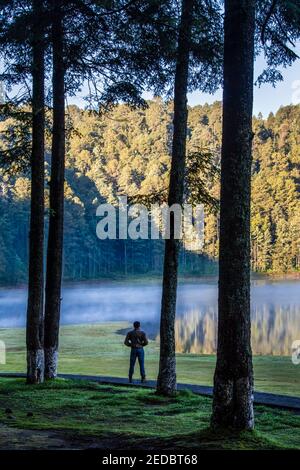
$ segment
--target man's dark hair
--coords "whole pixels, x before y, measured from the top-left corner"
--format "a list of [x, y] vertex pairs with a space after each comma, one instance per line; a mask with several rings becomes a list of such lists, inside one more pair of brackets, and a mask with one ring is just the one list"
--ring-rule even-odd
[[139, 321], [135, 321], [133, 324], [134, 328], [136, 328], [136, 329], [140, 327], [140, 322]]

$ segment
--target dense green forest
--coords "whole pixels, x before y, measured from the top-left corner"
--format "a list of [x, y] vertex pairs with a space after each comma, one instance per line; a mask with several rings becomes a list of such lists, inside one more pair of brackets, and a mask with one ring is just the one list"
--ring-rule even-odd
[[[66, 165], [65, 204], [64, 279], [69, 280], [93, 279], [125, 276], [156, 275], [162, 272], [164, 240], [117, 240], [101, 241], [96, 236], [96, 207], [103, 202], [117, 203], [117, 196], [155, 193], [167, 187], [172, 133], [172, 104], [157, 98], [148, 103], [148, 109], [131, 109], [125, 105], [120, 105], [101, 115], [81, 110], [75, 106], [68, 107], [68, 131]], [[268, 118], [254, 117], [254, 130], [252, 194], [252, 267], [254, 271], [267, 272], [290, 272], [300, 269], [300, 243], [299, 239], [300, 211], [299, 185], [300, 181], [300, 106], [287, 106], [279, 109], [276, 115], [270, 114]], [[1, 221], [0, 244], [0, 284], [13, 284], [26, 281], [28, 257], [28, 231], [30, 200], [30, 183], [28, 174], [11, 175], [0, 170], [0, 215]], [[216, 102], [212, 105], [196, 106], [189, 109], [187, 149], [190, 153], [202, 149], [209, 149], [218, 165], [221, 145], [221, 102]], [[218, 217], [206, 210], [205, 243], [203, 252], [193, 252], [186, 249], [181, 251], [180, 270], [184, 275], [211, 275], [217, 273], [218, 233]], [[48, 142], [46, 161], [46, 198], [50, 171], [50, 142]], [[206, 182], [212, 195], [218, 197], [219, 183]], [[14, 123], [8, 120], [0, 122], [1, 131]]]

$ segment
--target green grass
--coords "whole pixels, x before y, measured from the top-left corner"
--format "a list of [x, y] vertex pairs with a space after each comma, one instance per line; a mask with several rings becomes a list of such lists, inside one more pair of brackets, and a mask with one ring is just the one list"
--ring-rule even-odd
[[[101, 375], [107, 375], [121, 377], [127, 377], [129, 350], [123, 344], [124, 337], [117, 332], [128, 327], [128, 323], [117, 323], [91, 325], [65, 326], [61, 327], [59, 369], [60, 373], [71, 373]], [[300, 366], [293, 365], [290, 357], [268, 356], [254, 356], [255, 390], [300, 396]], [[178, 382], [207, 385], [211, 385], [215, 366], [215, 356], [194, 354], [177, 354], [177, 374]], [[5, 365], [0, 365], [0, 372], [24, 372], [26, 368], [25, 361], [25, 329], [0, 329], [0, 340], [5, 342], [7, 350], [7, 361]], [[159, 346], [157, 341], [151, 341], [146, 350], [146, 369], [148, 378], [153, 379], [157, 378]], [[135, 375], [138, 377], [138, 370]]]
[[[115, 442], [126, 442], [129, 448], [139, 445], [156, 448], [241, 449], [273, 449], [300, 448], [300, 416], [288, 411], [273, 410], [262, 406], [256, 407], [256, 431], [238, 434], [229, 432], [217, 434], [209, 431], [209, 422], [211, 410], [211, 399], [198, 396], [187, 391], [179, 392], [176, 397], [168, 398], [159, 397], [151, 390], [128, 387], [119, 387], [100, 385], [96, 383], [58, 379], [54, 382], [47, 383], [37, 386], [26, 385], [23, 379], [2, 379], [0, 381], [0, 426], [5, 425], [8, 430], [19, 429], [41, 430], [62, 431], [66, 437], [71, 433], [78, 438], [103, 440], [108, 438]], [[13, 419], [9, 420], [5, 409], [10, 408]], [[19, 445], [15, 440], [14, 445]]]

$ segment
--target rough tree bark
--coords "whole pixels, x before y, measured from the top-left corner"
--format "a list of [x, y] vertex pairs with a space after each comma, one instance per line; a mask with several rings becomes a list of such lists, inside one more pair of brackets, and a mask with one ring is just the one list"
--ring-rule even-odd
[[[187, 116], [187, 92], [192, 16], [193, 0], [183, 0], [177, 50], [177, 58], [174, 93], [174, 107], [172, 155], [168, 200], [169, 208], [174, 204], [182, 204], [184, 189], [184, 177], [186, 150]], [[165, 242], [162, 301], [161, 306], [160, 337], [160, 353], [159, 372], [157, 382], [157, 393], [164, 395], [172, 395], [176, 390], [176, 369], [175, 346], [175, 324], [178, 268], [178, 263], [180, 240], [174, 238], [174, 218], [171, 212], [170, 223], [170, 237]]]
[[60, 315], [62, 270], [63, 242], [64, 200], [65, 147], [65, 102], [64, 79], [65, 72], [64, 59], [64, 49], [63, 45], [64, 41], [62, 1], [56, 0], [53, 6], [52, 40], [53, 52], [53, 122], [52, 145], [51, 175], [50, 188], [50, 203], [49, 226], [47, 254], [46, 289], [45, 310], [45, 337], [44, 342], [45, 350], [45, 379], [55, 378], [57, 374], [58, 348]]
[[27, 382], [32, 384], [41, 383], [44, 379], [43, 321], [43, 294], [44, 286], [43, 263], [44, 237], [44, 139], [45, 117], [44, 88], [44, 77], [45, 73], [44, 60], [44, 30], [41, 18], [43, 3], [38, 0], [33, 0], [32, 5], [34, 19], [32, 31], [32, 126], [31, 182], [31, 204], [29, 246], [29, 273], [26, 334], [27, 352]]
[[250, 200], [251, 178], [253, 85], [255, 12], [255, 0], [225, 0], [224, 84], [223, 97], [223, 125], [221, 171], [220, 243], [219, 256], [219, 306], [217, 362], [214, 378], [214, 389], [212, 427], [232, 427], [238, 429], [252, 429], [254, 425], [253, 402], [253, 377], [251, 343], [250, 296]]

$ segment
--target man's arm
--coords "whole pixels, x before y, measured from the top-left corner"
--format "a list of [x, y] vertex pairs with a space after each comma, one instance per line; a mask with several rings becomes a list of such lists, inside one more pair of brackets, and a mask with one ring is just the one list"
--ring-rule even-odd
[[143, 341], [143, 346], [147, 346], [148, 344], [148, 340], [145, 332], [143, 335], [143, 339], [142, 337]]
[[130, 332], [128, 332], [125, 339], [124, 344], [129, 347], [131, 347], [131, 345]]

